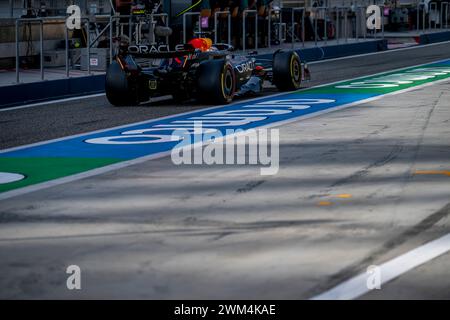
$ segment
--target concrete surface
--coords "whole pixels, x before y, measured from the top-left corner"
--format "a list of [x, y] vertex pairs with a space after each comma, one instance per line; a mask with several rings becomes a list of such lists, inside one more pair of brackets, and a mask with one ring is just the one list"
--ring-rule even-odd
[[[257, 166], [174, 166], [169, 157], [150, 161], [123, 169], [2, 201], [0, 207], [0, 298], [103, 298], [202, 299], [227, 298], [242, 299], [308, 299], [363, 271], [370, 265], [379, 264], [449, 232], [450, 177], [446, 175], [414, 174], [418, 170], [449, 170], [450, 81], [280, 127], [280, 171], [276, 176], [261, 177]], [[450, 298], [450, 267], [447, 254], [404, 275], [362, 298]], [[72, 264], [80, 265], [82, 272], [82, 291], [66, 290], [66, 267]], [[151, 108], [109, 109], [114, 112], [151, 114]], [[380, 68], [379, 58], [364, 58], [366, 70]], [[356, 60], [345, 61], [354, 73], [365, 67]], [[42, 112], [63, 111], [65, 106], [36, 107]], [[98, 100], [84, 102], [102, 108], [106, 102]], [[36, 109], [22, 109], [22, 117], [28, 117]], [[85, 107], [81, 101], [71, 105], [79, 112]], [[329, 77], [334, 74], [330, 63]]]

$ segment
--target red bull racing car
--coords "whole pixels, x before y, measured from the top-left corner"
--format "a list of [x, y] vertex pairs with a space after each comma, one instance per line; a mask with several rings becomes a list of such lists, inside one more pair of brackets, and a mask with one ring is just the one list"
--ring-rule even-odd
[[[209, 38], [196, 38], [186, 44], [178, 45], [171, 52], [165, 44], [158, 47], [145, 45], [133, 45], [121, 44], [117, 55], [107, 70], [106, 79], [106, 95], [110, 103], [117, 106], [134, 105], [148, 101], [154, 97], [172, 95], [175, 100], [180, 101], [188, 100], [193, 98], [205, 103], [224, 104], [231, 102], [235, 96], [240, 96], [263, 91], [263, 81], [269, 81], [282, 91], [298, 90], [302, 81], [309, 78], [309, 72], [306, 66], [295, 51], [276, 51], [271, 59], [259, 59], [254, 55], [235, 55], [231, 46], [224, 44], [213, 44]], [[138, 63], [139, 58], [148, 63], [150, 60], [153, 65], [144, 67], [142, 63]]]

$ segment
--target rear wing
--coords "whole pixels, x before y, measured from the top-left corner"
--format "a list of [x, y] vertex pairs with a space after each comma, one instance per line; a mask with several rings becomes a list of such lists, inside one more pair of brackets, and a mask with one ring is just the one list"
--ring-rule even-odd
[[192, 45], [188, 44], [184, 44], [180, 45], [176, 45], [175, 50], [170, 50], [168, 45], [133, 45], [129, 46], [123, 45], [119, 48], [122, 55], [131, 55], [135, 57], [142, 58], [156, 59], [180, 57], [195, 53], [196, 49]]
[[[196, 53], [199, 53], [203, 51], [195, 47], [191, 43], [183, 44], [179, 44], [174, 47], [175, 50], [170, 50], [169, 45], [161, 44], [163, 45], [128, 45], [128, 43], [122, 42], [118, 39], [120, 43], [119, 48], [119, 53], [122, 55], [129, 55], [140, 58], [156, 59], [180, 57]], [[230, 52], [234, 50], [234, 49], [231, 45], [219, 43], [214, 45], [214, 51], [209, 52], [216, 55], [221, 56]]]
[[148, 53], [148, 52], [144, 53], [138, 52], [127, 52], [128, 55], [133, 55], [131, 56], [139, 58], [158, 59], [171, 58], [182, 57], [191, 54], [195, 53], [195, 49], [191, 51], [174, 51], [156, 52], [152, 52]]

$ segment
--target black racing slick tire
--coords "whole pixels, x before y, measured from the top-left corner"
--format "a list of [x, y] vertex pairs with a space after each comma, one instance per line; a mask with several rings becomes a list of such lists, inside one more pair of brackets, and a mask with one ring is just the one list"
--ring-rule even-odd
[[109, 66], [106, 73], [105, 88], [106, 96], [108, 100], [112, 105], [119, 106], [130, 106], [138, 104], [137, 93], [130, 83], [125, 71], [122, 69], [117, 61], [113, 61]]
[[211, 60], [201, 63], [198, 70], [197, 85], [197, 99], [205, 103], [226, 104], [232, 102], [236, 89], [236, 79], [233, 67], [230, 62], [223, 60]]
[[298, 55], [295, 51], [281, 51], [275, 53], [273, 59], [273, 63], [272, 67], [273, 75], [272, 83], [281, 91], [291, 91], [299, 89], [301, 84], [302, 74], [302, 70], [300, 57]]

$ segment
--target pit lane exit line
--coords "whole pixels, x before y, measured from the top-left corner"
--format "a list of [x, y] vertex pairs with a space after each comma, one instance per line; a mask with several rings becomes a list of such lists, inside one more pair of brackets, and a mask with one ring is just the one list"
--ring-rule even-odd
[[73, 97], [60, 99], [48, 101], [39, 102], [12, 107], [6, 108], [1, 108], [0, 111], [1, 112], [11, 111], [33, 107], [45, 105], [50, 105], [64, 102], [68, 102], [73, 101], [97, 97], [106, 95], [104, 94], [106, 93], [96, 93], [98, 94], [94, 94], [79, 96]]
[[[395, 258], [386, 262], [379, 266], [379, 272], [381, 284], [382, 285], [413, 269], [434, 259], [450, 251], [450, 234], [432, 241]], [[346, 281], [323, 293], [311, 298], [311, 300], [348, 300], [355, 299], [371, 291], [367, 283], [370, 274], [366, 273], [362, 273]]]
[[394, 49], [390, 49], [383, 51], [366, 53], [353, 55], [335, 58], [321, 60], [308, 62], [308, 65], [321, 64], [321, 63], [337, 61], [345, 60], [347, 59], [363, 57], [377, 55], [381, 55], [390, 53], [394, 53], [404, 51], [415, 50], [423, 48], [436, 46], [450, 43], [450, 41], [444, 41], [442, 42], [432, 43], [430, 44], [418, 45], [410, 47], [400, 48]]
[[[291, 93], [283, 93], [239, 102], [226, 106], [219, 106], [151, 120], [93, 132], [0, 151], [0, 171], [23, 174], [28, 178], [20, 181], [0, 186], [0, 200], [41, 189], [128, 166], [133, 164], [168, 155], [175, 144], [166, 143], [142, 142], [146, 148], [124, 139], [132, 139], [139, 136], [124, 135], [118, 137], [125, 141], [126, 145], [89, 144], [85, 142], [104, 139], [106, 133], [113, 137], [134, 131], [156, 131], [157, 127], [167, 126], [168, 120], [173, 122], [186, 122], [187, 116], [210, 116], [209, 110], [220, 111], [214, 113], [235, 113], [246, 112], [250, 116], [248, 107], [256, 108], [271, 107], [283, 107], [292, 111], [274, 114], [269, 113], [265, 118], [236, 127], [244, 129], [279, 126], [287, 123], [379, 99], [392, 94], [398, 94], [444, 81], [448, 81], [450, 77], [450, 60], [441, 60], [437, 62], [405, 68], [364, 77], [327, 84]], [[405, 78], [413, 81], [400, 81], [396, 72], [403, 69]], [[381, 77], [386, 83], [376, 88], [372, 87], [374, 82], [380, 82]], [[418, 74], [419, 67], [425, 67], [429, 69], [420, 69], [423, 74]], [[304, 105], [289, 105], [293, 101]], [[361, 83], [365, 84], [368, 88], [361, 88]], [[356, 85], [357, 89], [347, 87]], [[393, 81], [400, 84], [392, 85]], [[122, 132], [124, 128], [130, 129]]]

